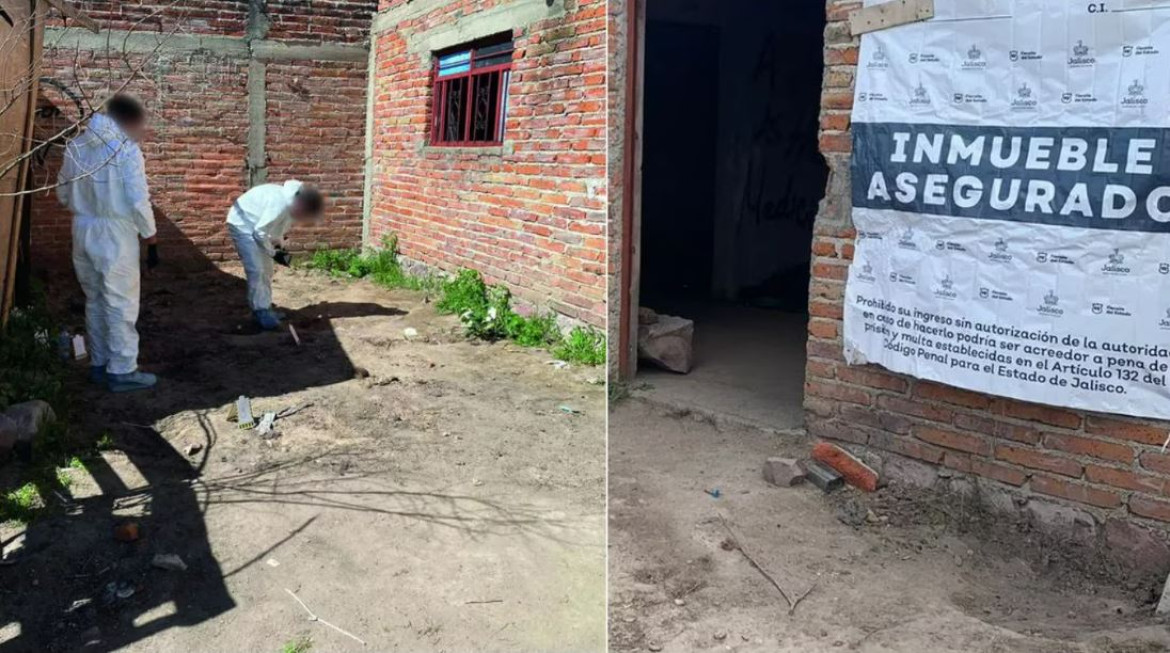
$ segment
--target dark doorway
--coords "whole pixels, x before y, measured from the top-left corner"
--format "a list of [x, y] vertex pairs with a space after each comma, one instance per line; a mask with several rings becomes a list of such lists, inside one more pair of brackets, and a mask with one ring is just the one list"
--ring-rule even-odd
[[661, 314], [677, 315], [695, 321], [694, 369], [687, 375], [668, 374], [642, 362], [640, 375], [663, 401], [734, 415], [775, 429], [798, 426], [802, 418], [804, 364], [813, 224], [827, 181], [827, 167], [817, 148], [825, 22], [823, 2], [755, 3], [712, 0], [647, 0], [643, 88], [640, 305]]
[[716, 130], [710, 127], [718, 124], [719, 32], [714, 26], [657, 21], [647, 23], [644, 100], [647, 119], [644, 131], [643, 195], [650, 199], [643, 204], [643, 301], [652, 305], [709, 289], [714, 265], [711, 243], [714, 237], [713, 217], [716, 204]]

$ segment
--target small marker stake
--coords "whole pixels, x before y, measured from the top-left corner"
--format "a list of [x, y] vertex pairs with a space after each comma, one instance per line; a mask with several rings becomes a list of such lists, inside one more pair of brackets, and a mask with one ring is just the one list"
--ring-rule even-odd
[[298, 347], [301, 346], [301, 341], [294, 327], [290, 322], [289, 327], [290, 333], [295, 342]]

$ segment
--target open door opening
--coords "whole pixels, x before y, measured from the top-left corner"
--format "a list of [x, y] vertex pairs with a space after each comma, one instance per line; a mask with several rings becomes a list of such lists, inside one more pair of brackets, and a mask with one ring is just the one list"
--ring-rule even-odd
[[772, 428], [791, 428], [801, 424], [810, 263], [814, 221], [829, 173], [817, 145], [823, 66], [824, 4], [810, 1], [795, 3], [754, 3], [717, 0], [646, 0], [641, 93], [642, 128], [639, 278], [636, 282], [643, 321], [654, 319], [649, 312], [694, 320], [692, 367], [688, 374], [672, 373], [642, 359], [637, 377], [655, 398], [671, 404], [734, 416]]

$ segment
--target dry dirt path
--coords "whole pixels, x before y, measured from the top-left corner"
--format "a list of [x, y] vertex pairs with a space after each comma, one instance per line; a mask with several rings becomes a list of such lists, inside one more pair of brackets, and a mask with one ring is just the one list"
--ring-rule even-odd
[[[881, 522], [850, 527], [836, 517], [847, 500], [873, 501], [847, 493], [828, 498], [810, 485], [785, 490], [767, 485], [761, 475], [762, 462], [769, 456], [799, 456], [809, 448], [798, 436], [783, 437], [735, 427], [719, 427], [631, 399], [618, 405], [610, 419], [610, 549], [611, 650], [617, 653], [644, 651], [830, 652], [847, 651], [902, 653], [1069, 653], [1073, 652], [1142, 653], [1170, 650], [1170, 632], [1153, 618], [1148, 592], [1096, 584], [1056, 566], [1041, 572], [1024, 560], [1025, 535], [1008, 545], [930, 523]], [[813, 588], [791, 616], [782, 596], [736, 550], [722, 522], [724, 518], [751, 555], [795, 597]], [[886, 512], [877, 504], [877, 519]], [[706, 493], [718, 489], [719, 499]]]
[[[240, 274], [232, 272], [186, 277], [176, 274], [147, 281], [142, 321], [143, 367], [163, 377], [159, 390], [117, 397], [87, 389], [78, 427], [90, 438], [109, 432], [117, 446], [74, 475], [68, 506], [26, 530], [5, 528], [0, 537], [16, 563], [0, 571], [0, 651], [279, 651], [286, 642], [310, 636], [314, 651], [598, 651], [604, 648], [604, 387], [595, 368], [556, 369], [545, 352], [466, 342], [455, 319], [438, 315], [422, 295], [296, 271], [279, 273], [274, 292], [303, 340], [298, 348], [288, 332], [257, 334], [247, 326]], [[281, 437], [268, 442], [226, 420], [227, 408], [240, 393], [252, 396], [258, 412], [312, 404], [277, 424]], [[152, 555], [179, 553], [190, 567], [185, 573], [150, 568]], [[141, 523], [141, 539], [129, 544], [113, 540], [113, 528], [124, 519]], [[315, 614], [365, 642], [366, 646], [320, 622], [310, 622], [297, 597]], [[106, 594], [109, 585], [135, 592], [128, 599]]]

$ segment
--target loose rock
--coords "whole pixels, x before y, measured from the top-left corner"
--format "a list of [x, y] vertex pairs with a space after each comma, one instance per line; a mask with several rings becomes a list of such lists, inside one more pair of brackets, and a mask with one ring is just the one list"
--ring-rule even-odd
[[693, 363], [693, 350], [694, 322], [680, 317], [668, 316], [658, 316], [658, 320], [652, 324], [640, 326], [638, 338], [638, 353], [640, 358], [673, 372], [685, 374], [691, 370]]
[[767, 458], [764, 467], [764, 479], [770, 483], [782, 487], [790, 487], [806, 480], [806, 474], [796, 459], [784, 458]]
[[156, 554], [152, 560], [152, 566], [161, 569], [169, 571], [187, 571], [188, 567], [181, 557], [175, 554]]

